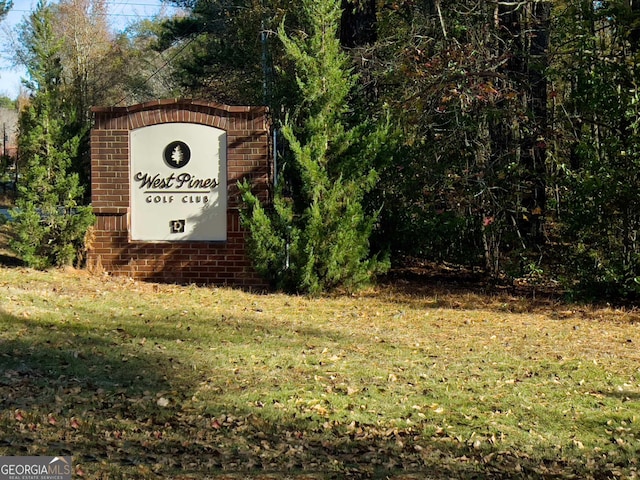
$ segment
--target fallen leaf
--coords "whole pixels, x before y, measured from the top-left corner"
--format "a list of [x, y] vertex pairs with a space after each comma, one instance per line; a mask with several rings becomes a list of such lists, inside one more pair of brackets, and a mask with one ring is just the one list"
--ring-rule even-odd
[[350, 395], [354, 395], [360, 392], [360, 390], [359, 388], [347, 387], [347, 395], [352, 396]]

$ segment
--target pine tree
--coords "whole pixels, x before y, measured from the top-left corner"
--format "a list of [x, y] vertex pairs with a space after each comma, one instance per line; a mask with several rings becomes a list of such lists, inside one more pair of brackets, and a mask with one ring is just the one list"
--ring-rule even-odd
[[79, 154], [79, 148], [83, 132], [74, 109], [63, 101], [62, 92], [64, 86], [61, 80], [60, 44], [53, 33], [50, 20], [50, 11], [45, 3], [41, 1], [29, 19], [29, 35], [25, 36], [29, 59], [27, 67], [29, 79], [26, 83], [32, 92], [30, 103], [20, 114], [19, 125], [19, 149], [22, 166], [15, 212], [13, 248], [30, 267], [41, 268], [71, 264], [82, 246], [84, 235], [94, 219], [89, 207], [79, 205], [83, 194], [78, 175], [72, 168]]
[[370, 166], [387, 132], [384, 128], [365, 134], [366, 125], [347, 128], [348, 96], [356, 80], [349, 67], [347, 55], [342, 51], [336, 34], [341, 14], [337, 0], [303, 0], [302, 18], [307, 21], [307, 33], [296, 36], [287, 35], [283, 23], [278, 33], [289, 59], [294, 65], [301, 104], [289, 114], [282, 131], [292, 153], [291, 158], [284, 170], [284, 178], [275, 193], [272, 210], [267, 210], [249, 190], [249, 185], [243, 184], [244, 198], [248, 206], [243, 218], [250, 232], [250, 247], [257, 269], [278, 287], [286, 290], [313, 294], [338, 288], [353, 289], [369, 282], [376, 273], [385, 269], [387, 264], [370, 255], [369, 240], [376, 216], [367, 214], [363, 207], [363, 197], [375, 184], [378, 176]]

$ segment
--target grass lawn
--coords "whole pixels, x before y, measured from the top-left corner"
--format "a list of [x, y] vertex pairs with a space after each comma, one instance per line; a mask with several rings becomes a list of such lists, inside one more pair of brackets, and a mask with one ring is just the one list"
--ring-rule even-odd
[[232, 289], [158, 285], [94, 276], [74, 270], [41, 272], [14, 266], [0, 268], [0, 455], [73, 455], [76, 478], [100, 479], [379, 478], [413, 479], [424, 478], [637, 478], [640, 458], [640, 313], [627, 309], [584, 307], [498, 295], [447, 292], [423, 288], [382, 287], [358, 295], [314, 299], [276, 294], [253, 294]]

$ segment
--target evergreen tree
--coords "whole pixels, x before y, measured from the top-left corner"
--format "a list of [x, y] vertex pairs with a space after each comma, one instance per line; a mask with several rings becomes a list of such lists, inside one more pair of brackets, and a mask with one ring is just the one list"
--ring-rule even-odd
[[29, 20], [29, 35], [25, 36], [25, 45], [29, 54], [27, 68], [29, 78], [25, 83], [32, 92], [30, 103], [21, 113], [19, 121], [19, 151], [22, 164], [14, 222], [15, 236], [11, 246], [28, 265], [38, 268], [45, 268], [52, 265], [62, 266], [72, 263], [82, 246], [85, 233], [94, 220], [89, 207], [79, 205], [83, 192], [77, 172], [72, 171], [84, 131], [80, 129], [76, 110], [63, 100], [63, 83], [61, 79], [60, 44], [53, 32], [51, 21], [51, 9], [41, 0]]
[[243, 219], [251, 234], [249, 245], [258, 271], [281, 289], [312, 294], [339, 288], [356, 288], [370, 281], [375, 274], [385, 269], [387, 264], [370, 255], [369, 240], [376, 216], [368, 215], [363, 207], [363, 197], [375, 184], [377, 176], [371, 166], [388, 131], [380, 128], [366, 135], [367, 125], [347, 128], [348, 96], [356, 80], [349, 67], [347, 55], [341, 50], [337, 34], [341, 11], [337, 0], [303, 0], [302, 17], [307, 23], [305, 35], [288, 36], [282, 23], [279, 34], [289, 60], [294, 65], [301, 102], [289, 115], [282, 131], [291, 149], [291, 158], [284, 171], [285, 182], [281, 182], [275, 193], [272, 211], [266, 209], [250, 191], [249, 185], [243, 184], [244, 198], [248, 206]]

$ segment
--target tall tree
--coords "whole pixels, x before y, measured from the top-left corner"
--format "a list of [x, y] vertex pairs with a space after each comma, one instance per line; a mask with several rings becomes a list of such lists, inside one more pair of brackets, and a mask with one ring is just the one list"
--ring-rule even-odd
[[[93, 105], [110, 104], [114, 97], [122, 96], [123, 86], [121, 71], [118, 77], [115, 71], [119, 65], [112, 60], [115, 54], [116, 39], [109, 29], [106, 2], [102, 0], [63, 0], [49, 6], [49, 20], [52, 31], [59, 44], [59, 56], [61, 67], [60, 77], [65, 83], [64, 94], [68, 95], [68, 101], [75, 104], [81, 118], [89, 120], [89, 108]], [[32, 34], [31, 20], [27, 19], [17, 27], [18, 37], [15, 47], [15, 62], [28, 67], [32, 54], [25, 40]]]
[[158, 98], [175, 98], [188, 94], [179, 88], [173, 80], [173, 67], [171, 59], [182, 54], [180, 45], [159, 53], [157, 49], [157, 42], [163, 31], [164, 16], [146, 19], [129, 26], [125, 31], [117, 35], [111, 49], [98, 65], [106, 67], [107, 73], [101, 76], [102, 81], [98, 84], [106, 88], [115, 86], [119, 89], [107, 104], [123, 105], [143, 102]]
[[233, 104], [264, 104], [270, 73], [274, 33], [284, 11], [293, 12], [295, 3], [276, 1], [244, 0], [172, 0], [176, 5], [184, 7], [188, 14], [184, 17], [172, 19], [166, 22], [158, 43], [158, 49], [178, 48], [180, 52], [172, 61], [176, 82], [186, 95]]
[[546, 178], [547, 174], [546, 147], [549, 130], [547, 111], [547, 78], [549, 62], [548, 54], [551, 1], [523, 2], [519, 4], [498, 3], [497, 12], [497, 21], [503, 32], [504, 46], [511, 55], [503, 71], [518, 85], [523, 109], [528, 115], [528, 123], [519, 133], [519, 161], [523, 168], [521, 209], [522, 215], [518, 215], [518, 226], [522, 235], [539, 247], [544, 241], [544, 215], [546, 208]]
[[555, 179], [557, 191], [556, 210], [564, 245], [570, 246], [571, 260], [567, 262], [567, 270], [594, 294], [637, 295], [640, 291], [640, 148], [640, 68], [638, 46], [634, 41], [638, 17], [632, 3], [625, 0], [597, 2], [575, 0], [558, 3], [555, 8], [553, 84], [554, 162], [557, 174]]
[[348, 57], [342, 50], [337, 36], [340, 14], [339, 3], [335, 0], [303, 0], [301, 13], [306, 25], [304, 33], [289, 35], [282, 26], [278, 35], [294, 67], [302, 101], [289, 115], [283, 130], [292, 154], [274, 199], [274, 210], [270, 213], [250, 192], [250, 186], [245, 184], [243, 189], [248, 208], [243, 218], [251, 233], [250, 248], [258, 270], [280, 288], [291, 291], [317, 293], [338, 288], [356, 288], [367, 282], [386, 265], [370, 254], [369, 241], [375, 218], [366, 214], [362, 205], [363, 197], [374, 185], [377, 175], [371, 167], [371, 159], [375, 157], [386, 132], [381, 130], [367, 136], [364, 126], [350, 128], [346, 122], [348, 107], [347, 99], [356, 79], [350, 71]]
[[[113, 36], [109, 31], [106, 0], [63, 0], [55, 5], [54, 16], [51, 20], [55, 35], [61, 39], [60, 59], [69, 87], [74, 91], [70, 96], [70, 101], [75, 101], [77, 113], [88, 119], [90, 114], [90, 106], [103, 104], [108, 97], [110, 89], [99, 80], [105, 74], [103, 59], [107, 57], [113, 45]], [[95, 68], [100, 65], [104, 68]]]
[[[544, 206], [544, 156], [541, 150], [535, 157], [530, 154], [531, 147], [542, 147], [542, 142], [536, 143], [545, 126], [544, 113], [546, 94], [544, 82], [544, 36], [532, 41], [535, 32], [544, 30], [544, 10], [536, 10], [537, 2], [487, 2], [475, 0], [457, 0], [450, 2], [433, 0], [425, 2], [395, 1], [387, 3], [379, 18], [379, 40], [368, 59], [382, 100], [391, 104], [398, 123], [405, 127], [406, 153], [401, 164], [389, 165], [382, 175], [387, 208], [383, 213], [383, 229], [398, 254], [425, 256], [433, 260], [445, 260], [482, 265], [495, 276], [511, 263], [517, 269], [539, 240], [540, 227], [532, 228], [533, 220], [540, 217]], [[407, 243], [398, 242], [398, 232], [406, 232]]]
[[84, 133], [78, 120], [75, 105], [66, 102], [62, 75], [61, 42], [53, 30], [51, 7], [41, 0], [28, 20], [23, 39], [28, 62], [26, 84], [32, 93], [29, 105], [21, 112], [19, 122], [19, 153], [21, 161], [21, 172], [14, 222], [15, 236], [12, 247], [28, 265], [38, 268], [45, 268], [51, 265], [66, 265], [73, 262], [82, 248], [85, 232], [94, 219], [89, 208], [81, 205], [83, 193], [78, 173], [72, 169], [79, 154], [79, 146]]

